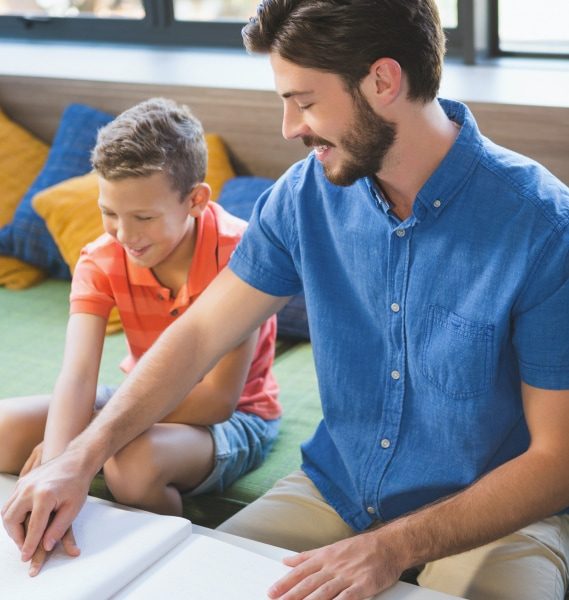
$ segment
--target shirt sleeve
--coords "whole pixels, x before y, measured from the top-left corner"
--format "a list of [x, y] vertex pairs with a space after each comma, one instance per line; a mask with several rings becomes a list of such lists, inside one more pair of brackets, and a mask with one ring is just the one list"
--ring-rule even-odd
[[302, 291], [302, 284], [294, 258], [298, 243], [296, 224], [295, 200], [298, 195], [295, 189], [296, 173], [301, 163], [292, 167], [290, 171], [278, 180], [275, 185], [260, 196], [254, 208], [248, 227], [229, 264], [230, 269], [239, 277], [254, 287], [268, 294], [276, 296], [290, 296]]
[[545, 247], [530, 279], [519, 300], [515, 317], [513, 340], [518, 356], [521, 376], [523, 381], [532, 386], [548, 389], [569, 389], [569, 228], [566, 224], [564, 231], [555, 231], [550, 237]]
[[73, 273], [70, 298], [70, 314], [83, 313], [96, 315], [108, 319], [111, 309], [116, 305], [110, 282], [107, 276], [90, 254], [84, 249]]

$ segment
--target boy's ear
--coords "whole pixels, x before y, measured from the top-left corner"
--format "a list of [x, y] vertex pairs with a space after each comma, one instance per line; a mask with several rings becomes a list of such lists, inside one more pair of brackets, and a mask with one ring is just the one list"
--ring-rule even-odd
[[198, 183], [188, 195], [187, 199], [189, 202], [188, 211], [189, 215], [195, 218], [199, 217], [205, 209], [211, 197], [211, 187], [206, 183]]

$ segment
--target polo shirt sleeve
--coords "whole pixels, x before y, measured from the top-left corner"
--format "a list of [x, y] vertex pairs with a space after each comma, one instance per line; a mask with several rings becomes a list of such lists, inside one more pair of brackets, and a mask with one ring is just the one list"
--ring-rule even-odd
[[109, 278], [94, 258], [84, 249], [75, 268], [72, 280], [70, 299], [70, 314], [85, 313], [103, 317], [107, 320], [111, 310], [115, 305], [115, 300]]
[[274, 296], [290, 296], [302, 291], [302, 285], [294, 258], [298, 245], [295, 207], [297, 172], [302, 163], [294, 166], [257, 200], [247, 230], [230, 260], [229, 267], [238, 277], [257, 289]]
[[550, 237], [517, 304], [517, 310], [514, 319], [514, 331], [513, 340], [518, 356], [521, 376], [523, 381], [535, 387], [558, 390], [569, 389], [569, 225], [563, 231], [556, 230]]

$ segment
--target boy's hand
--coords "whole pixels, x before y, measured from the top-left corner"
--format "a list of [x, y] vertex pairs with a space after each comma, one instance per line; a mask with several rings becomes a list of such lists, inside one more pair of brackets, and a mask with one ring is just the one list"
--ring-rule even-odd
[[[29, 572], [29, 574], [32, 578], [38, 574], [51, 553], [46, 551], [41, 544], [40, 544], [32, 557]], [[75, 557], [80, 554], [80, 550], [76, 543], [72, 528], [71, 526], [63, 536], [60, 543], [61, 543], [66, 554], [71, 557]]]
[[41, 463], [43, 448], [43, 441], [36, 445], [35, 447], [21, 469], [19, 476], [22, 477], [36, 467]]

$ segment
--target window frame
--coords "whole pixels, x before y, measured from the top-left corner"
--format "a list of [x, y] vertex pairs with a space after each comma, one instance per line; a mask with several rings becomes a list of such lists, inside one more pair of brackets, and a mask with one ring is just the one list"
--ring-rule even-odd
[[[105, 42], [115, 44], [159, 45], [179, 47], [242, 48], [241, 30], [245, 23], [241, 21], [177, 21], [174, 16], [174, 0], [142, 0], [146, 15], [144, 19], [90, 18], [0, 16], [0, 38], [36, 40]], [[481, 59], [505, 56], [551, 58], [569, 58], [569, 55], [502, 51], [499, 46], [498, 11], [499, 0], [457, 0], [458, 18], [458, 27], [445, 29], [448, 57], [461, 59], [465, 64], [474, 64]]]
[[550, 59], [569, 59], [569, 53], [541, 52], [531, 52], [519, 50], [515, 51], [509, 50], [503, 50], [500, 46], [499, 23], [499, 0], [483, 0], [489, 2], [489, 52], [490, 56], [498, 58], [527, 58]]

